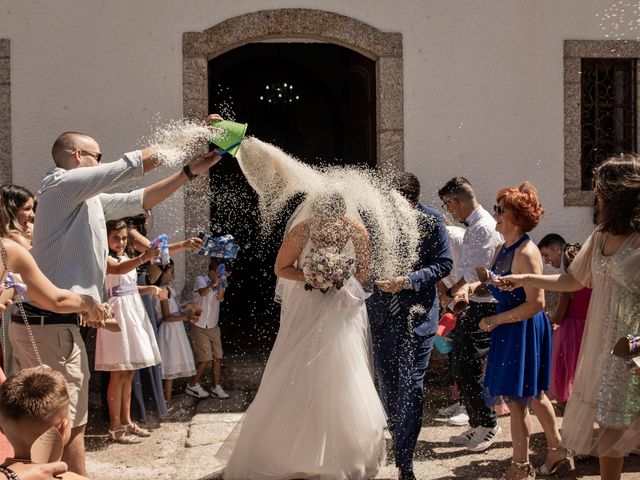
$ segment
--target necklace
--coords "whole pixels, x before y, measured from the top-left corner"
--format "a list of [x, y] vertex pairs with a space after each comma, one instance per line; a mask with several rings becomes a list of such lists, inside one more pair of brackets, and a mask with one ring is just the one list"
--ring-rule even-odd
[[[20, 312], [25, 326], [27, 330], [30, 342], [33, 348], [39, 366], [44, 366], [41, 359], [38, 348], [25, 311], [23, 305], [21, 296], [20, 295], [15, 299]], [[1, 238], [0, 239], [0, 252], [4, 269], [8, 273], [9, 271], [7, 254]], [[5, 326], [7, 322], [3, 321], [2, 324], [2, 345], [6, 346], [6, 330]], [[6, 347], [3, 350], [3, 360], [6, 366]]]

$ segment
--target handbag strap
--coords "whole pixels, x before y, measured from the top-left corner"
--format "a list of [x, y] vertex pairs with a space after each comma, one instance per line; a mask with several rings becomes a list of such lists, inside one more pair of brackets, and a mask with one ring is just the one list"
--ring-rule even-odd
[[[45, 366], [42, 362], [36, 342], [24, 308], [21, 295], [18, 295], [15, 300], [27, 330], [30, 342], [33, 348], [35, 356], [39, 366]], [[7, 253], [1, 237], [0, 238], [0, 255], [2, 258], [2, 263], [5, 270], [5, 275], [8, 275], [9, 271]], [[6, 344], [6, 330], [5, 323], [3, 320], [2, 331], [3, 359], [4, 364], [6, 365]]]

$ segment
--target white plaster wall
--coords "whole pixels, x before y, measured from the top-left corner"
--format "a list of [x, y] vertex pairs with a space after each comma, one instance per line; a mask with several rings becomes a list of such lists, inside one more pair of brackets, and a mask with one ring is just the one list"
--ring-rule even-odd
[[[610, 0], [327, 0], [55, 0], [1, 0], [0, 5], [0, 37], [11, 39], [11, 97], [14, 182], [35, 190], [50, 164], [50, 144], [64, 130], [82, 130], [96, 136], [108, 160], [141, 145], [155, 115], [168, 119], [182, 116], [182, 32], [202, 31], [230, 17], [268, 8], [316, 8], [351, 16], [384, 31], [402, 32], [404, 44], [405, 168], [416, 173], [423, 181], [424, 201], [440, 206], [435, 191], [450, 177], [463, 173], [477, 186], [482, 203], [491, 208], [496, 189], [529, 179], [537, 185], [547, 214], [535, 233], [536, 238], [555, 230], [571, 240], [583, 240], [592, 228], [589, 207], [563, 207], [563, 39], [604, 39], [606, 33], [596, 16], [612, 4]], [[173, 206], [156, 209], [155, 231], [173, 230], [184, 223], [180, 195], [175, 197]]]

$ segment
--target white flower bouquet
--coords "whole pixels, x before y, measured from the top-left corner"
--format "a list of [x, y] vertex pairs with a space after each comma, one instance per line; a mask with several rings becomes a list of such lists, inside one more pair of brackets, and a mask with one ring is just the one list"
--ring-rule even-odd
[[328, 250], [320, 248], [321, 249], [312, 249], [310, 253], [306, 258], [302, 268], [305, 279], [305, 290], [319, 290], [323, 293], [327, 293], [332, 288], [339, 290], [350, 277], [354, 274], [355, 268], [355, 260], [347, 257], [339, 253], [335, 253]]

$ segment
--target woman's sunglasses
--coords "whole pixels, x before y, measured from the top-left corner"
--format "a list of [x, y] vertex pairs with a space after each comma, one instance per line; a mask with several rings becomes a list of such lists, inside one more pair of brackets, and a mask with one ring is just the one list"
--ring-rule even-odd
[[493, 208], [494, 213], [500, 215], [504, 214], [505, 210], [506, 210], [504, 206], [496, 205], [494, 205]]

